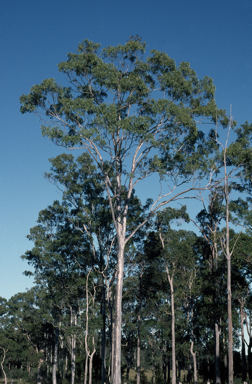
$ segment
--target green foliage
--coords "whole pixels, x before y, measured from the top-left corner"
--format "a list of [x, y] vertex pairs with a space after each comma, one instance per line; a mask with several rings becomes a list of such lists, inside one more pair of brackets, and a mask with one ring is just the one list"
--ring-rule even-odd
[[[182, 364], [188, 361], [190, 342], [194, 341], [201, 372], [206, 380], [207, 367], [213, 370], [214, 341], [213, 318], [221, 319], [221, 361], [226, 353], [226, 281], [225, 258], [221, 246], [221, 239], [226, 230], [221, 228], [225, 213], [223, 186], [217, 178], [221, 175], [225, 154], [230, 173], [236, 175], [236, 181], [229, 184], [229, 192], [233, 189], [251, 192], [251, 140], [252, 126], [247, 122], [236, 129], [237, 139], [224, 150], [219, 151], [217, 125], [225, 127], [231, 124], [223, 110], [217, 108], [214, 97], [215, 87], [209, 76], [199, 79], [187, 61], [178, 65], [164, 52], [152, 50], [146, 55], [146, 45], [139, 36], [132, 36], [125, 44], [101, 49], [100, 44], [86, 40], [79, 44], [76, 53], [68, 53], [67, 60], [58, 65], [59, 72], [65, 75], [69, 81], [69, 87], [62, 86], [54, 79], [49, 78], [32, 87], [30, 93], [20, 97], [21, 113], [36, 112], [47, 122], [41, 127], [42, 133], [58, 145], [71, 149], [79, 148], [83, 151], [79, 157], [63, 154], [51, 159], [51, 171], [45, 177], [57, 186], [62, 194], [62, 202], [57, 201], [39, 213], [37, 225], [31, 229], [28, 237], [35, 245], [22, 256], [34, 269], [34, 273], [26, 271], [27, 275], [34, 274], [37, 286], [25, 294], [17, 294], [7, 303], [4, 299], [0, 300], [0, 345], [10, 345], [11, 357], [18, 364], [28, 359], [35, 366], [47, 347], [51, 352], [56, 328], [65, 344], [63, 349], [71, 351], [70, 342], [73, 336], [78, 337], [77, 358], [78, 368], [83, 364], [87, 304], [90, 304], [87, 346], [92, 350], [94, 337], [96, 348], [94, 364], [100, 364], [101, 335], [104, 331], [107, 337], [113, 322], [113, 307], [115, 288], [119, 265], [116, 256], [120, 243], [126, 245], [125, 252], [123, 303], [123, 350], [128, 367], [135, 365], [134, 354], [139, 326], [141, 338], [141, 349], [147, 366], [160, 367], [171, 354], [170, 309], [171, 299], [166, 267], [173, 278], [176, 315], [176, 359]], [[235, 244], [232, 269], [234, 317], [234, 328], [239, 327], [235, 312], [239, 299], [247, 294], [251, 281], [251, 222], [250, 197], [245, 200], [240, 198], [230, 203], [230, 221], [246, 224], [247, 232], [239, 236], [230, 230], [231, 245]], [[203, 238], [186, 229], [172, 230], [172, 223], [181, 224], [190, 220], [184, 205], [179, 209], [168, 207], [154, 215], [157, 210], [171, 201], [170, 192], [190, 181], [192, 185], [174, 197], [178, 199], [187, 191], [198, 189], [194, 181], [204, 178], [211, 168], [216, 171], [215, 188], [210, 191], [210, 204], [199, 213], [196, 220]], [[149, 197], [143, 205], [135, 191], [137, 183], [155, 173], [159, 178], [162, 191], [155, 204]], [[161, 369], [156, 374], [156, 384], [163, 382]], [[148, 381], [141, 371], [141, 384]], [[73, 313], [78, 321], [73, 326]]]
[[[139, 143], [147, 145], [147, 153], [138, 161], [134, 174], [147, 175], [151, 172], [158, 172], [165, 175], [177, 172], [185, 177], [199, 169], [206, 171], [205, 157], [213, 150], [213, 140], [206, 140], [207, 134], [199, 131], [195, 120], [205, 119], [216, 123], [216, 119], [222, 121], [224, 125], [225, 112], [217, 108], [214, 99], [215, 88], [211, 78], [198, 79], [195, 71], [191, 69], [189, 63], [182, 62], [177, 68], [174, 61], [164, 52], [152, 50], [146, 60], [144, 55], [146, 44], [138, 37], [133, 37], [124, 45], [110, 46], [100, 51], [100, 44], [85, 40], [78, 46], [77, 53], [69, 53], [67, 61], [58, 64], [59, 71], [67, 75], [70, 82], [70, 87], [62, 87], [52, 78], [32, 87], [30, 94], [21, 96], [21, 112], [38, 112], [47, 116], [51, 124], [42, 127], [42, 133], [58, 144], [68, 148], [77, 147], [85, 148], [98, 163], [102, 174], [106, 175], [105, 165], [107, 161], [110, 168], [114, 167], [114, 159], [123, 160], [129, 155], [129, 150]], [[103, 156], [107, 152], [112, 158], [104, 161]]]

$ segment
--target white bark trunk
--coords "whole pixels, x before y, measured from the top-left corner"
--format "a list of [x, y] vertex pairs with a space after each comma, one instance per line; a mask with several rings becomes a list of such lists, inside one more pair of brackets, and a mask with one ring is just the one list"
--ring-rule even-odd
[[220, 348], [219, 339], [221, 331], [220, 331], [218, 323], [215, 322], [215, 380], [216, 384], [221, 384], [220, 373]]
[[2, 347], [0, 347], [3, 351], [4, 355], [3, 356], [3, 360], [2, 358], [1, 365], [2, 371], [4, 375], [5, 380], [5, 384], [7, 384], [7, 377], [3, 367], [3, 364], [5, 360], [6, 354], [8, 351], [9, 350]]
[[[71, 384], [74, 384], [75, 380], [76, 359], [76, 334], [73, 334], [71, 338]], [[77, 313], [73, 313], [71, 309], [71, 327], [74, 323], [74, 326], [77, 326]]]
[[57, 384], [57, 379], [56, 375], [57, 369], [58, 351], [58, 346], [59, 330], [60, 329], [56, 328], [55, 333], [54, 351], [53, 358], [53, 365], [52, 380], [52, 384]]
[[119, 247], [117, 259], [118, 261], [117, 268], [118, 266], [117, 281], [116, 293], [115, 312], [114, 338], [114, 346], [113, 367], [113, 377], [112, 384], [121, 384], [121, 336], [122, 314], [122, 292], [123, 284], [124, 262], [124, 244], [119, 243]]
[[87, 379], [88, 365], [88, 355], [86, 352], [85, 365], [85, 371], [84, 380], [84, 384], [87, 384]]
[[193, 352], [193, 343], [194, 345], [193, 340], [191, 343], [191, 347], [190, 351], [192, 355], [193, 359], [194, 373], [194, 384], [197, 384], [197, 369], [196, 354], [197, 353]]
[[[231, 254], [230, 250], [229, 229], [229, 185], [227, 169], [227, 148], [228, 136], [227, 138], [226, 145], [224, 151], [224, 160], [225, 182], [224, 187], [226, 207], [226, 227], [225, 246], [225, 250], [227, 261], [227, 280], [228, 302], [228, 384], [233, 384], [233, 338], [232, 315], [232, 304], [231, 281]], [[231, 115], [230, 117], [230, 129], [231, 127]]]
[[176, 346], [175, 339], [175, 316], [174, 299], [174, 295], [173, 278], [173, 274], [172, 276], [170, 275], [168, 266], [166, 264], [166, 268], [168, 280], [170, 285], [171, 295], [171, 304], [172, 324], [172, 384], [176, 384], [176, 353], [175, 344]]
[[93, 338], [93, 344], [94, 348], [92, 354], [90, 355], [89, 368], [89, 384], [92, 384], [92, 373], [93, 361], [93, 357], [96, 351], [94, 341], [94, 336]]

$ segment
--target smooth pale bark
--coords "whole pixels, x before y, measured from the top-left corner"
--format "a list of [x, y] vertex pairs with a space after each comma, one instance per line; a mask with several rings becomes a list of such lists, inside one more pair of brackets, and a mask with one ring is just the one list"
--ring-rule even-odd
[[223, 344], [224, 360], [224, 372], [225, 382], [228, 382], [228, 363], [227, 348], [226, 341], [224, 335], [223, 336]]
[[250, 339], [248, 349], [248, 366], [249, 380], [252, 380], [252, 337], [248, 338]]
[[113, 376], [112, 384], [121, 384], [121, 337], [122, 315], [122, 292], [123, 284], [124, 262], [124, 244], [119, 244], [119, 248], [117, 258], [118, 262], [117, 266], [118, 270], [117, 277], [116, 296], [115, 305], [115, 315], [114, 338], [114, 342], [113, 371]]
[[1, 362], [1, 365], [2, 371], [4, 375], [5, 380], [5, 384], [7, 384], [7, 377], [5, 371], [3, 367], [3, 364], [5, 360], [6, 354], [8, 351], [9, 350], [2, 347], [0, 347], [3, 351], [3, 358]]
[[193, 352], [193, 346], [194, 342], [192, 340], [191, 342], [191, 346], [190, 351], [193, 359], [194, 375], [194, 384], [197, 384], [197, 367], [196, 354], [197, 353]]
[[168, 266], [166, 264], [166, 269], [168, 280], [170, 285], [171, 295], [171, 304], [172, 324], [172, 384], [176, 384], [176, 358], [175, 339], [175, 317], [174, 298], [174, 294], [173, 279], [173, 275], [170, 275]]
[[101, 359], [102, 363], [101, 372], [101, 380], [102, 384], [105, 383], [106, 379], [106, 319], [105, 294], [105, 288], [104, 283], [103, 281], [102, 294], [102, 317], [103, 321], [102, 328], [102, 344]]
[[141, 272], [139, 278], [139, 294], [138, 313], [138, 318], [137, 322], [138, 326], [137, 331], [138, 329], [137, 338], [137, 384], [140, 384], [140, 380], [141, 364], [141, 346], [140, 348], [141, 340], [140, 336], [141, 326], [141, 317], [140, 313], [142, 306], [142, 282], [144, 267], [144, 262], [141, 266]]
[[215, 322], [215, 382], [216, 384], [220, 384], [221, 383], [220, 374], [220, 346], [219, 339], [221, 332], [221, 331], [217, 322]]
[[248, 317], [246, 313], [244, 313], [245, 318], [246, 322], [246, 326], [247, 332], [249, 336], [248, 353], [248, 370], [249, 380], [252, 380], [252, 314], [250, 311], [250, 318], [248, 321]]
[[52, 384], [57, 384], [57, 379], [56, 374], [57, 370], [58, 352], [58, 347], [59, 333], [59, 329], [58, 326], [55, 330], [55, 338], [54, 345], [53, 362], [52, 379]]
[[[223, 158], [225, 176], [224, 181], [224, 194], [226, 205], [226, 232], [224, 240], [222, 246], [223, 250], [225, 253], [227, 261], [227, 289], [228, 295], [227, 299], [228, 321], [228, 384], [233, 384], [233, 338], [232, 315], [232, 303], [231, 280], [231, 258], [232, 254], [230, 251], [229, 225], [229, 196], [230, 192], [229, 187], [229, 181], [227, 169], [227, 150], [228, 136], [227, 137], [225, 148], [223, 148], [224, 160]], [[231, 123], [230, 124], [228, 135], [230, 131]], [[231, 122], [231, 116], [229, 121]]]
[[68, 356], [66, 352], [65, 361], [65, 367], [64, 378], [66, 378], [68, 365]]
[[96, 351], [95, 345], [94, 342], [94, 336], [93, 339], [93, 344], [94, 348], [93, 351], [90, 356], [89, 367], [89, 384], [92, 384], [92, 373], [93, 361], [93, 357]]
[[240, 303], [240, 322], [241, 332], [240, 337], [241, 335], [242, 354], [242, 380], [243, 382], [246, 381], [247, 377], [247, 371], [246, 356], [245, 347], [244, 328], [244, 318], [245, 320], [244, 311], [244, 301], [240, 301], [239, 299]]
[[[228, 251], [227, 260], [228, 277], [227, 280], [228, 300], [228, 380], [229, 384], [233, 384], [233, 337], [232, 316], [232, 304], [231, 283], [231, 256]], [[227, 229], [227, 233], [228, 231], [230, 229]]]
[[85, 371], [84, 380], [84, 384], [87, 384], [87, 380], [88, 366], [88, 355], [86, 352], [85, 365]]
[[88, 365], [89, 351], [88, 345], [89, 323], [89, 296], [88, 283], [89, 275], [91, 272], [91, 270], [89, 270], [86, 280], [86, 323], [85, 342], [85, 348], [86, 356], [85, 365], [85, 369], [84, 384], [88, 383], [87, 382]]
[[110, 383], [112, 383], [113, 377], [113, 366], [114, 360], [113, 362], [114, 350], [114, 323], [113, 310], [113, 306], [111, 302], [111, 298], [109, 298], [110, 317], [110, 332], [109, 336], [110, 340], [110, 362], [108, 371], [108, 375]]
[[[75, 334], [71, 336], [71, 384], [74, 384], [75, 380], [76, 359], [76, 334]], [[73, 320], [71, 319], [71, 324], [72, 326], [72, 322], [76, 327], [77, 323], [77, 315], [76, 313], [72, 314], [71, 312], [71, 318], [73, 317]]]
[[[167, 277], [170, 285], [171, 297], [171, 305], [172, 325], [172, 384], [176, 384], [176, 358], [175, 339], [175, 317], [174, 298], [173, 277], [175, 265], [173, 262], [173, 271], [171, 275], [167, 264], [165, 265], [167, 274]], [[159, 235], [161, 242], [163, 250], [165, 247], [164, 239], [160, 231]]]
[[[92, 382], [92, 369], [93, 357], [96, 351], [94, 343], [94, 336], [93, 339], [92, 337], [94, 349], [93, 347], [93, 351], [90, 355], [90, 350], [88, 344], [89, 324], [89, 296], [88, 283], [89, 275], [91, 272], [91, 270], [89, 270], [86, 280], [86, 324], [85, 343], [85, 348], [86, 354], [85, 367], [84, 384], [88, 383], [87, 382], [88, 364], [88, 359], [89, 361], [89, 384], [93, 383]], [[76, 316], [76, 322], [77, 320], [77, 314]]]

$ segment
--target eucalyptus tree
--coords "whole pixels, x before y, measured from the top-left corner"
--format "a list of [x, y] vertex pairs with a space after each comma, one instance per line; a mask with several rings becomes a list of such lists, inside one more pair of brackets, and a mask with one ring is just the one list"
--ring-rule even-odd
[[[38, 287], [35, 287], [24, 293], [19, 293], [11, 297], [8, 301], [8, 316], [9, 320], [8, 333], [8, 342], [9, 346], [12, 346], [11, 352], [12, 360], [10, 367], [12, 364], [19, 369], [16, 373], [16, 377], [22, 377], [27, 378], [25, 374], [21, 372], [21, 367], [26, 367], [30, 377], [33, 375], [33, 371], [37, 369], [36, 373], [37, 379], [37, 383], [41, 383], [42, 377], [42, 366], [46, 359], [46, 350], [49, 346], [49, 341], [44, 337], [48, 330], [48, 324], [46, 318], [46, 312], [43, 307], [40, 306], [38, 299], [39, 291]], [[31, 367], [35, 368], [31, 371]]]
[[[217, 130], [212, 138], [220, 148], [219, 154], [216, 158], [217, 167], [222, 170], [224, 175], [222, 180], [219, 185], [223, 197], [224, 207], [224, 214], [225, 228], [223, 231], [223, 236], [221, 242], [222, 249], [227, 261], [227, 296], [228, 318], [228, 381], [232, 384], [234, 371], [233, 364], [233, 341], [232, 308], [232, 286], [231, 277], [232, 273], [231, 269], [232, 261], [232, 257], [236, 244], [235, 242], [231, 249], [230, 236], [230, 222], [232, 221], [231, 210], [233, 206], [231, 199], [231, 192], [235, 189], [242, 192], [251, 190], [251, 176], [252, 164], [251, 159], [252, 149], [251, 145], [252, 131], [252, 123], [250, 126], [247, 122], [238, 128], [235, 128], [236, 124], [233, 120], [230, 108], [230, 115], [228, 123], [229, 127], [225, 144], [222, 144], [217, 135]], [[232, 131], [236, 132], [236, 139], [229, 145], [229, 138]], [[237, 239], [238, 242], [239, 235]]]
[[[42, 133], [57, 144], [72, 149], [77, 148], [89, 153], [97, 164], [102, 174], [118, 242], [118, 268], [114, 347], [114, 362], [113, 384], [120, 384], [121, 349], [121, 311], [124, 259], [124, 252], [126, 244], [148, 218], [134, 228], [130, 235], [126, 235], [128, 211], [133, 190], [139, 182], [156, 173], [160, 176], [164, 188], [157, 192], [155, 203], [150, 207], [149, 215], [162, 206], [190, 191], [203, 188], [195, 184], [195, 173], [201, 173], [210, 168], [206, 166], [205, 158], [214, 145], [213, 140], [209, 143], [204, 142], [204, 133], [198, 130], [197, 123], [206, 122], [216, 122], [225, 117], [224, 111], [218, 109], [214, 100], [215, 88], [211, 79], [206, 77], [199, 81], [195, 72], [190, 68], [189, 63], [183, 62], [177, 67], [172, 59], [164, 52], [152, 50], [148, 58], [144, 58], [145, 46], [140, 37], [131, 37], [125, 45], [109, 46], [99, 53], [100, 44], [86, 40], [78, 46], [77, 53], [68, 53], [68, 60], [59, 64], [59, 71], [66, 75], [70, 83], [69, 87], [61, 86], [53, 79], [46, 79], [39, 85], [32, 86], [30, 94], [21, 96], [21, 112], [36, 112], [48, 125], [42, 125]], [[184, 186], [179, 191], [175, 188], [179, 186]], [[126, 193], [126, 199], [122, 198], [122, 193]]]
[[92, 261], [91, 252], [91, 247], [84, 235], [79, 231], [74, 229], [69, 217], [70, 213], [66, 204], [55, 201], [53, 205], [44, 210], [39, 213], [38, 225], [31, 229], [28, 238], [34, 242], [34, 248], [21, 257], [34, 267], [35, 283], [42, 288], [40, 297], [39, 297], [42, 307], [46, 300], [47, 306], [47, 321], [53, 325], [54, 331], [53, 374], [53, 382], [56, 383], [56, 373], [59, 344], [60, 330], [67, 326], [63, 322], [65, 313], [69, 308], [72, 337], [73, 352], [70, 348], [72, 370], [71, 368], [72, 380], [72, 384], [74, 381], [75, 367], [75, 353], [77, 317], [80, 309], [80, 299], [83, 297], [85, 289], [85, 277], [88, 269]]
[[225, 212], [223, 203], [224, 197], [221, 188], [216, 187], [210, 190], [208, 207], [204, 203], [204, 207], [198, 214], [195, 221], [191, 219], [200, 231], [206, 243], [205, 261], [207, 261], [210, 275], [211, 275], [211, 281], [214, 281], [214, 284], [211, 282], [209, 288], [212, 292], [213, 318], [215, 341], [215, 383], [220, 384], [221, 380], [220, 375], [220, 342], [219, 340], [221, 332], [221, 315], [218, 303], [220, 297], [219, 287], [222, 276], [219, 276], [218, 264], [218, 260], [220, 253], [220, 236], [221, 238], [220, 227], [225, 216]]
[[[171, 229], [170, 224], [171, 219], [181, 216], [188, 218], [183, 209], [177, 211], [169, 209], [165, 209], [157, 214], [157, 225], [162, 246], [162, 251], [161, 256], [166, 273], [170, 288], [170, 299], [172, 322], [172, 384], [176, 384], [176, 354], [175, 331], [175, 324], [176, 320], [175, 309], [175, 297], [181, 295], [181, 293], [185, 288], [186, 283], [190, 284], [190, 280], [194, 274], [194, 270], [196, 262], [196, 255], [194, 250], [194, 246], [196, 242], [196, 235], [192, 232], [188, 232], [184, 230], [180, 230], [176, 231]], [[194, 341], [193, 324], [191, 330], [191, 352], [194, 358], [194, 366], [196, 367], [195, 355], [192, 349]], [[195, 382], [197, 382], [195, 369]], [[190, 291], [189, 287], [186, 288]]]
[[246, 325], [250, 342], [250, 343], [247, 343], [248, 351], [248, 368], [249, 378], [251, 378], [251, 331], [249, 328], [248, 317], [250, 310], [252, 274], [252, 256], [251, 252], [252, 246], [252, 241], [251, 234], [249, 233], [235, 234], [231, 239], [231, 244], [236, 243], [233, 255], [232, 268], [232, 272], [235, 283], [232, 289], [234, 298], [237, 309], [239, 308], [240, 316], [240, 331], [239, 336], [241, 336], [242, 364], [242, 380], [246, 382], [247, 376], [247, 367], [245, 349], [245, 344], [246, 342], [244, 334], [244, 325]]
[[[106, 310], [108, 306], [110, 310], [111, 325], [113, 323], [111, 303], [111, 291], [113, 282], [116, 279], [117, 269], [115, 253], [118, 247], [109, 207], [109, 202], [104, 193], [103, 177], [88, 154], [83, 154], [76, 159], [71, 155], [62, 154], [50, 160], [52, 165], [50, 173], [45, 176], [61, 190], [64, 203], [68, 206], [70, 213], [68, 218], [75, 230], [81, 231], [89, 243], [92, 251], [92, 258], [96, 272], [99, 274], [99, 282], [98, 286], [101, 285], [101, 312], [103, 320], [102, 333], [102, 383], [106, 378], [105, 352], [106, 332], [105, 333], [107, 315]], [[143, 207], [138, 198], [133, 190], [130, 200], [130, 204], [128, 212], [128, 217], [127, 234], [131, 232], [142, 221], [146, 210], [151, 203], [150, 198]], [[132, 266], [132, 257], [136, 252], [136, 248], [141, 244], [144, 233], [144, 226], [130, 240], [125, 248], [126, 258], [126, 264], [130, 269]], [[126, 199], [126, 192], [122, 189], [122, 200]], [[97, 293], [99, 296], [99, 287]]]
[[10, 348], [11, 341], [9, 336], [8, 333], [9, 333], [8, 326], [8, 317], [7, 315], [8, 311], [7, 300], [4, 298], [0, 297], [0, 354], [1, 364], [0, 362], [2, 372], [4, 376], [5, 384], [7, 384], [7, 377], [4, 366], [6, 358], [7, 353]]

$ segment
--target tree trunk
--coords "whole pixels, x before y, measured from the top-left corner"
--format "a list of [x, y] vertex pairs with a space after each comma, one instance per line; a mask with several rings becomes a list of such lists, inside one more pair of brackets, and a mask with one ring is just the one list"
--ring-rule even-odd
[[65, 367], [64, 378], [66, 378], [68, 365], [68, 356], [66, 351], [65, 362]]
[[[229, 230], [229, 186], [227, 168], [227, 143], [224, 152], [224, 161], [225, 179], [224, 190], [225, 194], [226, 210], [226, 234], [224, 243], [225, 245], [225, 252], [227, 260], [227, 281], [228, 303], [228, 384], [233, 384], [233, 338], [232, 315], [232, 303], [231, 280], [231, 253], [229, 247], [230, 247]], [[231, 115], [230, 117], [230, 128], [231, 126]]]
[[103, 320], [102, 331], [102, 346], [101, 357], [102, 363], [101, 372], [101, 376], [102, 384], [104, 384], [106, 380], [106, 360], [105, 356], [106, 350], [106, 316], [105, 297], [105, 288], [104, 283], [103, 281], [102, 294], [102, 316]]
[[117, 268], [118, 266], [117, 279], [116, 293], [115, 312], [114, 339], [114, 346], [113, 367], [113, 376], [112, 384], [121, 384], [121, 335], [122, 313], [122, 292], [123, 284], [124, 262], [124, 244], [119, 242], [119, 248], [117, 258], [118, 261]]
[[110, 361], [108, 375], [110, 383], [112, 383], [113, 377], [113, 368], [114, 358], [113, 360], [114, 352], [114, 325], [113, 310], [113, 306], [111, 302], [111, 300], [109, 300], [110, 312]]
[[175, 318], [174, 301], [173, 282], [173, 280], [171, 280], [171, 298], [172, 316], [172, 384], [176, 384], [176, 357], [175, 340]]
[[58, 326], [55, 330], [55, 339], [54, 346], [53, 363], [52, 380], [52, 384], [57, 384], [57, 380], [56, 375], [57, 369], [58, 351], [58, 345], [59, 333], [59, 329]]
[[[76, 361], [76, 338], [75, 329], [74, 332], [71, 330], [72, 333], [70, 341], [71, 357], [71, 384], [74, 384], [75, 380]], [[77, 327], [77, 312], [75, 308], [74, 311], [72, 307], [70, 304], [71, 322], [71, 328], [73, 328], [73, 326]]]
[[4, 375], [5, 380], [5, 384], [7, 384], [7, 377], [5, 371], [3, 367], [3, 364], [5, 360], [6, 354], [8, 351], [9, 350], [2, 347], [0, 347], [3, 351], [4, 355], [3, 356], [3, 360], [2, 358], [1, 365], [2, 371]]
[[220, 349], [219, 338], [221, 331], [220, 331], [218, 323], [215, 320], [215, 382], [216, 384], [220, 384], [221, 383], [220, 372]]
[[246, 381], [247, 377], [246, 359], [245, 344], [244, 339], [242, 339], [242, 380], [243, 382]]
[[250, 318], [248, 322], [248, 318], [246, 314], [245, 315], [246, 324], [247, 332], [249, 336], [248, 354], [248, 368], [249, 380], [252, 380], [252, 355], [251, 351], [252, 345], [252, 322], [251, 311], [250, 314]]
[[71, 384], [74, 384], [75, 378], [76, 359], [76, 336], [75, 334], [72, 338], [72, 343], [71, 360]]
[[172, 384], [176, 384], [176, 358], [175, 339], [175, 317], [174, 298], [173, 278], [173, 276], [170, 276], [168, 266], [166, 265], [167, 276], [169, 281], [171, 293], [171, 303], [172, 323]]
[[140, 384], [140, 352], [141, 354], [140, 347], [140, 321], [141, 323], [140, 317], [140, 313], [138, 316], [138, 328], [137, 345], [137, 384]]
[[85, 369], [84, 380], [84, 384], [87, 384], [87, 379], [88, 365], [88, 353], [86, 353], [85, 364]]
[[252, 351], [251, 353], [252, 345], [252, 337], [249, 338], [248, 354], [248, 366], [249, 380], [252, 380]]
[[42, 367], [41, 369], [43, 362], [44, 364], [44, 359], [40, 358], [39, 361], [37, 374], [37, 378], [36, 383], [38, 384], [42, 384], [43, 376]]
[[246, 381], [247, 376], [246, 357], [245, 347], [244, 332], [244, 319], [245, 315], [244, 314], [244, 303], [240, 302], [241, 305], [240, 310], [240, 317], [241, 335], [242, 353], [242, 380], [243, 382]]
[[93, 341], [94, 349], [91, 355], [90, 354], [89, 369], [89, 384], [92, 384], [92, 373], [93, 361], [93, 357], [96, 351], [94, 343], [94, 338], [93, 336]]
[[228, 382], [228, 358], [226, 348], [226, 344], [224, 336], [223, 338], [223, 343], [224, 359], [224, 377], [225, 382]]
[[194, 384], [197, 384], [197, 369], [196, 354], [197, 353], [193, 352], [193, 344], [194, 344], [192, 340], [191, 345], [191, 347], [190, 351], [192, 355], [193, 360], [194, 372]]
[[[231, 290], [231, 256], [229, 253], [227, 256], [227, 262], [228, 276], [227, 280], [228, 300], [228, 384], [233, 384], [233, 336], [232, 317], [232, 304], [231, 299], [232, 301]], [[228, 227], [227, 230], [228, 232]]]

